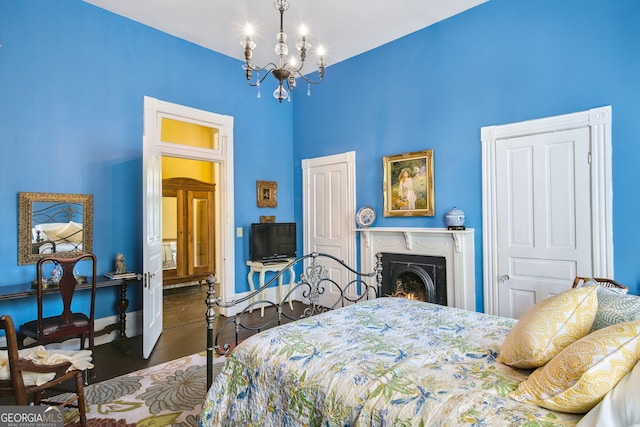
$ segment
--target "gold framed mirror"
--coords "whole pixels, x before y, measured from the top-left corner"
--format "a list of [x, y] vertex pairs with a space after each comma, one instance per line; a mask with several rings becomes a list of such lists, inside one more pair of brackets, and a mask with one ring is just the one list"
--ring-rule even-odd
[[93, 196], [85, 194], [18, 192], [18, 265], [34, 264], [41, 258], [47, 256], [72, 257], [84, 253], [92, 253], [93, 207]]

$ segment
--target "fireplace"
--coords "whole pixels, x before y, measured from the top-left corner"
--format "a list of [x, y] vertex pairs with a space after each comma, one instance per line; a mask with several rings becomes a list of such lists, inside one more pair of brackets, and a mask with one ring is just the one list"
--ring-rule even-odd
[[[474, 230], [470, 228], [463, 230], [450, 230], [443, 228], [370, 227], [366, 229], [360, 229], [361, 271], [374, 271], [378, 254], [419, 255], [429, 257], [439, 257], [444, 258], [444, 266], [442, 272], [445, 279], [442, 283], [429, 274], [429, 278], [422, 277], [425, 287], [425, 294], [429, 295], [429, 279], [433, 282], [435, 288], [441, 287], [445, 289], [446, 299], [442, 299], [440, 303], [472, 311], [476, 311], [475, 288]], [[415, 268], [406, 267], [406, 273], [409, 278], [408, 282], [416, 281], [414, 274], [420, 279], [420, 275]], [[383, 286], [382, 296], [395, 293]], [[383, 274], [390, 269], [383, 266]], [[408, 286], [414, 287], [413, 283]]]
[[431, 256], [410, 254], [382, 253], [382, 296], [398, 296], [447, 306], [446, 265], [446, 258], [439, 256]]

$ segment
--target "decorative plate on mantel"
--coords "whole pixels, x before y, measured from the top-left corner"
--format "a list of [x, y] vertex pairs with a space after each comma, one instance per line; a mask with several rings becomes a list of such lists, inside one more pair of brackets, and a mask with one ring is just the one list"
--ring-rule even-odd
[[364, 206], [359, 209], [356, 214], [356, 223], [358, 227], [362, 228], [366, 228], [370, 226], [374, 221], [376, 216], [375, 212], [373, 208], [369, 206]]

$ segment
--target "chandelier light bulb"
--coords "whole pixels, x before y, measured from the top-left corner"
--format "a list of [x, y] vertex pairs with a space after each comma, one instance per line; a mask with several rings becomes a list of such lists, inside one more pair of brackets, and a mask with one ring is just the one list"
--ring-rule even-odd
[[256, 46], [251, 37], [253, 33], [253, 27], [248, 24], [245, 27], [245, 37], [241, 40], [240, 44], [245, 50], [245, 56], [247, 60], [251, 59], [252, 55], [252, 51]]
[[325, 64], [324, 59], [325, 52], [324, 48], [321, 46], [316, 51], [317, 55], [316, 64], [318, 67], [318, 71], [321, 79], [323, 76]]

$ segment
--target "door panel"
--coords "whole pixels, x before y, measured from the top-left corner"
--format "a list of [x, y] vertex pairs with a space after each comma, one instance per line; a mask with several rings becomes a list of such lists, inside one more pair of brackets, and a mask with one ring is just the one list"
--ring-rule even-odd
[[509, 294], [510, 302], [509, 300], [510, 307], [514, 307], [514, 316], [510, 317], [518, 318], [524, 313], [517, 308], [523, 308], [533, 306], [536, 302], [536, 291], [529, 289], [514, 289]]
[[193, 268], [208, 267], [213, 263], [213, 242], [211, 236], [213, 236], [213, 221], [211, 220], [213, 209], [213, 194], [200, 194], [196, 191], [192, 198], [192, 216], [190, 220], [193, 227]]
[[567, 277], [575, 277], [576, 266], [576, 262], [572, 260], [559, 260], [547, 258], [541, 258], [537, 259], [529, 258], [520, 258], [510, 257], [510, 271], [516, 276], [524, 278], [529, 278], [533, 280], [538, 278], [553, 279], [563, 279]]
[[[303, 205], [305, 222], [304, 227], [304, 253], [317, 252], [330, 254], [344, 261], [349, 265], [355, 265], [355, 191], [354, 187], [355, 165], [354, 152], [345, 154], [303, 161]], [[337, 283], [344, 284], [349, 280], [344, 271], [328, 261], [323, 263], [327, 268], [329, 276]], [[325, 306], [333, 304], [338, 299], [338, 290], [332, 286], [320, 296], [320, 304]]]
[[[346, 164], [330, 165], [317, 168], [311, 173], [311, 193], [313, 197], [310, 201], [315, 220], [310, 226], [311, 232], [311, 251], [330, 254], [340, 259], [344, 257], [342, 242], [344, 227], [344, 218], [340, 215], [332, 215], [332, 213], [340, 213], [346, 211], [343, 205], [344, 177], [346, 170]], [[333, 285], [324, 291], [320, 298], [320, 305], [330, 305], [339, 298], [339, 290]], [[337, 283], [341, 284], [346, 283], [343, 274], [343, 269], [333, 268], [330, 262], [327, 262], [329, 277]]]
[[214, 272], [214, 231], [213, 227], [214, 221], [214, 191], [188, 191], [187, 202], [192, 208], [188, 210], [188, 249], [189, 269], [188, 274], [194, 275], [201, 274], [209, 274]]
[[591, 239], [589, 151], [589, 130], [583, 128], [507, 139], [498, 141], [496, 146], [497, 196], [498, 250], [498, 267], [502, 281], [498, 294], [499, 304], [499, 315], [517, 318], [532, 305], [550, 296], [565, 290], [579, 271], [591, 271]]

